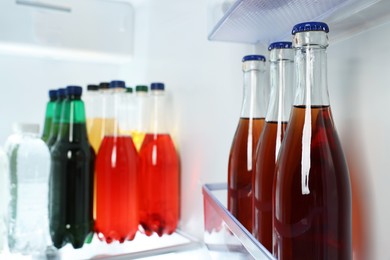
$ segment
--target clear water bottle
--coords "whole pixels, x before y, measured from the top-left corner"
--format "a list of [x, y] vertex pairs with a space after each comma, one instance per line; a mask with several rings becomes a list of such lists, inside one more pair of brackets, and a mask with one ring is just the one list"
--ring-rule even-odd
[[0, 252], [2, 251], [4, 242], [5, 232], [5, 218], [6, 206], [8, 201], [7, 190], [7, 186], [8, 180], [7, 182], [8, 168], [7, 157], [4, 151], [0, 148]]
[[39, 135], [39, 125], [35, 124], [19, 124], [17, 128], [20, 132], [18, 142], [14, 145], [10, 151], [9, 161], [10, 191], [10, 200], [8, 214], [8, 244], [9, 248], [12, 253], [30, 254], [37, 254], [44, 253], [49, 241], [48, 222], [48, 182], [50, 166], [50, 154], [47, 146]]

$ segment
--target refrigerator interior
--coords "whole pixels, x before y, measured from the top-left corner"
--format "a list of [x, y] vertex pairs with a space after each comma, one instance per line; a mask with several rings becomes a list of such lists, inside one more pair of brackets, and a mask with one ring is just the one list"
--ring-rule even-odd
[[[266, 47], [271, 37], [256, 43], [236, 43], [232, 41], [209, 41], [208, 36], [212, 28], [220, 18], [221, 10], [227, 10], [232, 1], [148, 0], [111, 1], [107, 0], [89, 0], [82, 4], [77, 1], [69, 1], [71, 7], [78, 11], [78, 5], [85, 12], [70, 19], [72, 26], [66, 28], [68, 12], [15, 4], [15, 1], [8, 0], [0, 3], [1, 20], [0, 33], [6, 36], [0, 37], [0, 82], [2, 93], [0, 97], [0, 143], [4, 144], [14, 122], [31, 122], [43, 124], [45, 105], [47, 101], [47, 90], [73, 84], [85, 87], [91, 83], [121, 79], [131, 86], [159, 81], [164, 82], [171, 102], [172, 133], [181, 159], [181, 213], [180, 230], [201, 243], [204, 231], [202, 185], [207, 183], [226, 182], [229, 149], [239, 118], [242, 94], [242, 82], [241, 59], [245, 54], [256, 53], [268, 55]], [[330, 45], [328, 49], [328, 86], [334, 120], [348, 161], [350, 173], [354, 178], [358, 193], [360, 222], [358, 238], [371, 259], [389, 259], [390, 255], [386, 248], [388, 231], [390, 227], [390, 210], [387, 199], [389, 195], [390, 169], [387, 159], [390, 153], [390, 121], [386, 119], [387, 104], [390, 99], [389, 78], [387, 62], [390, 56], [387, 39], [390, 41], [390, 4], [386, 4], [387, 0], [382, 0], [378, 5], [347, 13], [335, 12], [324, 21], [330, 20]], [[108, 25], [89, 23], [86, 14], [90, 8], [93, 22], [103, 15], [107, 21], [123, 19]], [[63, 16], [61, 23], [57, 26], [42, 22], [50, 17]], [[32, 19], [18, 20], [8, 18], [20, 11]], [[112, 9], [101, 6], [103, 2], [123, 5]], [[292, 39], [288, 30], [281, 40]], [[50, 1], [66, 7], [66, 1]], [[32, 38], [22, 39], [23, 34], [29, 34]], [[332, 35], [332, 23], [336, 29]]]

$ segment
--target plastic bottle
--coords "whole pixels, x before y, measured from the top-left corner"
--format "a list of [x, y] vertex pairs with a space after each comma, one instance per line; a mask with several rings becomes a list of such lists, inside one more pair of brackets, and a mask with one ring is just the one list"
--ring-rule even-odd
[[257, 143], [263, 127], [266, 110], [266, 99], [269, 99], [266, 95], [265, 76], [265, 57], [261, 55], [248, 55], [243, 58], [244, 85], [243, 94], [243, 99], [240, 118], [231, 147], [228, 165], [228, 209], [250, 233], [252, 229], [252, 181], [255, 164], [254, 162]]
[[63, 111], [60, 122], [60, 129], [58, 138], [51, 150], [51, 164], [49, 192], [49, 200], [50, 234], [55, 247], [60, 248], [69, 242], [75, 248], [81, 248], [85, 241], [89, 242], [93, 233], [93, 192], [95, 155], [92, 148], [88, 142], [84, 104], [81, 98], [82, 92], [82, 88], [78, 86], [67, 86], [67, 95], [63, 105]]
[[5, 152], [0, 148], [0, 253], [2, 252], [3, 248], [4, 240], [5, 236], [6, 218], [6, 211], [8, 203], [8, 179], [9, 181], [8, 174], [8, 158]]
[[101, 113], [99, 113], [101, 109], [101, 103], [99, 99], [101, 95], [99, 95], [99, 85], [95, 85], [91, 84], [87, 86], [87, 90], [84, 98], [85, 108], [86, 117], [87, 121], [86, 122], [88, 136], [90, 133], [92, 128], [92, 124], [95, 118], [101, 116]]
[[294, 52], [291, 42], [274, 42], [269, 46], [270, 54], [270, 77], [271, 95], [264, 126], [256, 150], [256, 167], [253, 176], [253, 200], [254, 205], [253, 212], [253, 233], [256, 239], [272, 253], [272, 191], [276, 162], [288, 121], [293, 101], [294, 87], [294, 83], [293, 79], [294, 73]]
[[131, 135], [134, 133], [136, 125], [135, 120], [136, 106], [135, 101], [135, 97], [133, 93], [133, 89], [130, 87], [126, 87], [126, 88], [122, 104], [120, 106], [120, 115], [124, 117], [122, 120], [122, 124], [120, 129], [120, 133], [122, 133], [126, 135]]
[[273, 207], [273, 253], [279, 259], [352, 259], [351, 202], [351, 190], [348, 169], [337, 133], [335, 128], [330, 106], [327, 83], [326, 49], [328, 45], [328, 27], [325, 23], [317, 22], [310, 22], [295, 25], [293, 29], [295, 53], [296, 83], [296, 95], [289, 122], [279, 155], [274, 182]]
[[147, 122], [146, 115], [147, 117], [146, 112], [148, 104], [148, 86], [144, 85], [137, 85], [135, 89], [135, 129], [132, 133], [132, 137], [134, 142], [137, 149], [137, 151], [139, 151], [143, 142], [145, 136], [146, 128], [146, 120]]
[[56, 90], [49, 90], [48, 95], [49, 93], [49, 100], [46, 106], [46, 111], [45, 116], [44, 127], [42, 135], [42, 137], [41, 137], [44, 142], [46, 142], [49, 138], [54, 115], [54, 110], [55, 106], [58, 96], [58, 91]]
[[165, 96], [165, 87], [163, 83], [151, 83], [151, 91], [149, 112], [151, 113], [150, 117], [149, 126], [140, 150], [140, 171], [138, 183], [139, 191], [140, 223], [145, 234], [149, 236], [154, 232], [161, 236], [164, 234], [172, 234], [176, 229], [178, 224], [180, 211], [180, 171], [179, 158], [173, 142], [169, 133], [168, 124], [167, 120], [169, 116], [165, 110], [166, 103]]
[[119, 131], [125, 121], [126, 112], [120, 109], [126, 95], [125, 90], [125, 83], [122, 81], [112, 81], [110, 85], [110, 91], [105, 99], [106, 109], [105, 114], [107, 119], [116, 123], [114, 128], [105, 128], [104, 137], [97, 156], [96, 163], [96, 213], [95, 230], [98, 235], [98, 238], [108, 243], [115, 241], [122, 243], [127, 240], [133, 240], [138, 229], [139, 221], [137, 194], [137, 183], [138, 155], [130, 135]]
[[51, 128], [49, 137], [46, 142], [48, 146], [50, 150], [54, 144], [57, 140], [58, 135], [59, 131], [60, 119], [61, 119], [63, 104], [63, 100], [65, 99], [66, 95], [66, 89], [64, 88], [60, 88], [57, 93], [58, 97], [58, 98], [54, 106], [54, 115]]
[[108, 119], [105, 116], [106, 98], [104, 98], [108, 95], [109, 91], [109, 83], [104, 82], [99, 84], [99, 92], [95, 98], [95, 108], [96, 108], [93, 121], [91, 125], [90, 131], [88, 133], [89, 140], [96, 154], [98, 153], [100, 146], [104, 136], [105, 129], [113, 129], [115, 122]]
[[48, 213], [48, 184], [50, 165], [50, 154], [47, 146], [39, 136], [39, 125], [31, 124], [19, 124], [20, 134], [19, 143], [15, 145], [10, 153], [9, 162], [10, 168], [10, 201], [8, 215], [8, 245], [9, 249], [12, 253], [33, 254], [39, 254], [44, 252], [49, 244]]

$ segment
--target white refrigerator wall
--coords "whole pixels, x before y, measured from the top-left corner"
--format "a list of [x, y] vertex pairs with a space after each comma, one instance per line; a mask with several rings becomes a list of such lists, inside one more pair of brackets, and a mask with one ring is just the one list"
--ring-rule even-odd
[[[208, 41], [207, 11], [208, 1], [175, 0], [157, 1], [135, 1], [134, 56], [130, 62], [118, 64], [25, 57], [2, 53], [0, 57], [0, 86], [3, 93], [0, 97], [0, 117], [2, 121], [0, 131], [0, 141], [2, 144], [11, 132], [11, 123], [23, 121], [43, 123], [45, 104], [47, 100], [47, 90], [73, 84], [83, 85], [114, 79], [123, 79], [131, 85], [160, 81], [164, 82], [171, 100], [171, 108], [172, 131], [181, 159], [181, 229], [200, 238], [203, 234], [203, 211], [201, 185], [205, 183], [226, 182], [228, 154], [239, 116], [242, 96], [241, 56], [254, 52], [255, 46]], [[348, 39], [330, 44], [328, 51], [328, 65], [329, 91], [336, 127], [339, 133], [354, 181], [354, 186], [359, 188], [360, 205], [364, 242], [371, 251], [371, 259], [389, 259], [390, 255], [387, 249], [387, 235], [390, 229], [390, 208], [388, 204], [390, 176], [390, 167], [387, 158], [390, 154], [390, 122], [387, 115], [390, 90], [387, 85], [390, 80], [389, 66], [390, 50], [387, 46], [390, 39], [390, 24], [386, 23]]]

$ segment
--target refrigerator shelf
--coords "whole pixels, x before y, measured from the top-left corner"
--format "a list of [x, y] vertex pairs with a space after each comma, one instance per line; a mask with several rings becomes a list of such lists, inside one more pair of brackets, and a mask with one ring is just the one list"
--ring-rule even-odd
[[269, 251], [255, 239], [227, 209], [226, 205], [227, 195], [227, 183], [218, 183], [216, 184], [207, 184], [203, 185], [202, 189], [204, 204], [204, 219], [205, 223], [204, 242], [208, 248], [210, 255], [219, 257], [224, 256], [229, 257], [229, 259], [264, 259], [271, 260], [275, 259]]
[[202, 257], [204, 256], [208, 257], [208, 253], [203, 243], [179, 230], [170, 235], [166, 235], [159, 237], [155, 234], [149, 237], [138, 232], [134, 240], [125, 242], [121, 244], [119, 242], [115, 242], [108, 244], [99, 240], [95, 234], [93, 239], [90, 244], [85, 243], [83, 247], [76, 250], [69, 244], [58, 250], [50, 247], [46, 254], [32, 255], [11, 254], [5, 247], [4, 253], [0, 253], [0, 259], [17, 259], [21, 260], [36, 259], [54, 259], [52, 260], [69, 259], [77, 260], [86, 259], [105, 259], [109, 260], [132, 259], [140, 259], [144, 258], [151, 259], [182, 259], [190, 255]]
[[365, 29], [382, 24], [385, 20], [389, 20], [390, 1], [378, 0], [277, 0], [270, 1], [264, 0], [241, 0], [231, 1], [227, 0], [221, 1], [218, 3], [214, 4], [210, 11], [214, 17], [212, 19], [215, 25], [209, 34], [208, 39], [214, 41], [223, 41], [256, 44], [269, 44], [270, 42], [284, 40], [291, 40], [291, 30], [294, 25], [301, 22], [312, 21], [323, 21], [329, 24], [332, 32], [331, 40], [344, 38], [360, 32]]

